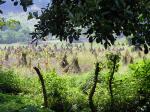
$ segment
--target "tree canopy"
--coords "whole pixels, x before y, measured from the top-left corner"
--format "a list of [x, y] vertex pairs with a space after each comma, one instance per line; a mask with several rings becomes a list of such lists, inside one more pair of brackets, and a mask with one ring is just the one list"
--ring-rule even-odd
[[37, 38], [42, 38], [51, 33], [57, 37], [61, 40], [68, 40], [71, 42], [75, 39], [79, 39], [79, 38], [82, 33], [82, 28], [86, 29], [88, 30], [82, 34], [87, 34], [87, 38], [89, 38], [89, 42], [93, 42], [95, 39], [97, 43], [101, 43], [104, 44], [105, 48], [115, 43], [116, 37], [114, 34], [119, 35], [122, 33], [126, 36], [130, 36], [131, 35], [133, 36], [132, 40], [132, 44], [135, 45], [144, 45], [145, 51], [145, 53], [148, 53], [148, 45], [150, 45], [150, 37], [149, 39], [150, 31], [150, 1], [148, 0], [52, 0], [52, 4], [50, 4], [45, 8], [42, 9], [42, 14], [38, 17], [36, 18], [40, 19], [40, 20], [36, 26], [35, 24], [35, 31], [32, 35]]
[[[132, 34], [132, 44], [135, 45], [141, 46], [142, 44], [144, 47], [145, 53], [148, 53], [148, 47], [150, 44], [150, 37], [149, 39], [150, 31], [150, 1], [148, 0], [52, 0], [50, 4], [45, 8], [41, 8], [42, 15], [41, 13], [38, 17], [37, 12], [33, 14], [39, 20], [38, 24], [35, 25], [35, 30], [32, 34], [31, 32], [33, 38], [38, 38], [36, 39], [42, 38], [44, 41], [44, 37], [51, 33], [61, 40], [69, 40], [70, 44], [73, 40], [73, 39], [78, 40], [82, 34], [85, 34], [89, 40], [89, 42], [91, 42], [95, 41], [102, 44], [107, 48], [109, 46], [113, 45], [117, 37], [116, 35], [124, 34], [126, 36], [131, 36]], [[20, 0], [20, 5], [22, 5], [26, 11], [26, 7], [32, 4], [32, 0], [27, 0], [25, 4], [25, 0]], [[18, 1], [11, 0], [14, 1], [14, 5], [18, 5]], [[32, 18], [32, 14], [32, 13], [29, 13], [29, 19]], [[86, 29], [86, 32], [82, 32], [82, 29]]]

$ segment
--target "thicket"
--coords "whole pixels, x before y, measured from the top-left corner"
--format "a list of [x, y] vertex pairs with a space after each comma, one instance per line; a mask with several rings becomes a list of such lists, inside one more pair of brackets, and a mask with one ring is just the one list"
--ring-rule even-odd
[[[16, 101], [14, 108], [18, 109], [20, 112], [24, 112], [28, 111], [29, 112], [34, 110], [34, 112], [51, 112], [52, 110], [56, 112], [90, 112], [91, 110], [89, 104], [89, 96], [93, 86], [94, 71], [89, 73], [76, 76], [72, 75], [71, 76], [65, 75], [60, 76], [53, 70], [50, 72], [46, 72], [41, 71], [45, 84], [47, 93], [48, 101], [48, 107], [47, 109], [39, 107], [43, 105], [43, 98], [42, 94], [41, 85], [38, 80], [38, 76], [29, 77], [25, 76], [21, 76], [11, 71], [4, 70], [0, 70], [0, 88], [1, 94], [0, 96], [1, 100], [0, 109], [4, 108], [4, 100], [8, 100], [10, 98], [10, 94], [14, 94], [13, 97], [19, 98], [18, 101], [21, 99], [22, 104], [18, 106]], [[107, 58], [109, 59], [106, 64], [103, 64], [103, 70], [99, 71], [97, 79], [97, 83], [92, 99], [97, 112], [101, 111], [104, 112], [114, 111], [115, 112], [122, 112], [126, 111], [130, 112], [137, 111], [142, 111], [147, 112], [150, 108], [150, 60], [146, 59], [136, 63], [130, 64], [129, 69], [128, 67], [128, 72], [122, 74], [118, 72], [119, 68], [119, 59], [118, 55], [108, 55]], [[112, 65], [116, 65], [116, 69], [112, 69]], [[117, 63], [113, 63], [115, 58]], [[11, 107], [9, 104], [7, 110]]]

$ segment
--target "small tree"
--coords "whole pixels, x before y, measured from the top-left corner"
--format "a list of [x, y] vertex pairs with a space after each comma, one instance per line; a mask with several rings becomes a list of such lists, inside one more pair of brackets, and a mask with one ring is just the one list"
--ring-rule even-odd
[[89, 97], [88, 101], [89, 99], [89, 104], [91, 111], [92, 112], [97, 112], [97, 110], [95, 106], [93, 101], [93, 97], [95, 92], [98, 81], [98, 77], [99, 73], [102, 68], [101, 66], [100, 68], [100, 63], [97, 62], [95, 65], [95, 72], [93, 80], [93, 84], [89, 94], [89, 95], [88, 99]]
[[114, 102], [113, 87], [113, 83], [115, 71], [116, 73], [118, 70], [120, 58], [121, 57], [117, 54], [109, 53], [111, 54], [108, 54], [106, 55], [107, 59], [107, 66], [109, 70], [109, 80], [108, 78], [109, 91], [111, 102], [110, 111], [113, 112], [115, 111], [113, 107], [114, 107]]

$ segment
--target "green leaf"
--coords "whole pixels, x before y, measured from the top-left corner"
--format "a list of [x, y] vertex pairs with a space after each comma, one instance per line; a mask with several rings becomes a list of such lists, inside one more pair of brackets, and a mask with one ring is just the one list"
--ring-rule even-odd
[[29, 12], [28, 19], [28, 20], [33, 19], [33, 16], [31, 12]]

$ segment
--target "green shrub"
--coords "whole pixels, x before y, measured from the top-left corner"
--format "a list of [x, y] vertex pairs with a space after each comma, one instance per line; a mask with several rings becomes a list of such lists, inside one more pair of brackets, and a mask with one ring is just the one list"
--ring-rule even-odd
[[38, 82], [38, 78], [36, 77], [30, 77], [24, 76], [21, 74], [14, 73], [16, 72], [11, 70], [5, 69], [0, 69], [0, 92], [7, 93], [14, 93], [16, 94], [21, 92], [26, 93], [32, 93], [39, 94], [40, 92], [40, 84]]
[[[69, 77], [65, 76], [58, 76], [54, 70], [53, 72], [44, 74], [44, 78], [46, 83], [47, 92], [49, 101], [49, 104], [52, 109], [56, 111], [70, 111], [68, 110], [75, 111], [80, 111], [86, 107], [87, 107], [87, 102], [86, 95], [84, 95], [81, 89], [77, 86], [76, 81]], [[73, 83], [74, 85], [74, 86], [72, 85]]]
[[130, 67], [131, 69], [134, 73], [134, 75], [138, 81], [138, 85], [140, 86], [141, 91], [144, 91], [150, 93], [150, 60], [149, 59], [145, 59], [147, 60], [141, 61], [139, 62], [131, 65]]
[[21, 92], [21, 90], [19, 86], [19, 79], [16, 74], [13, 73], [15, 72], [8, 70], [0, 70], [0, 92], [9, 93], [16, 93]]
[[138, 90], [137, 89], [138, 94], [138, 98], [137, 100], [138, 104], [137, 107], [138, 111], [148, 111], [150, 108], [150, 60], [148, 59], [144, 59], [146, 60], [141, 61], [130, 66], [131, 69], [134, 75], [134, 76], [137, 80]]
[[40, 108], [35, 106], [29, 105], [27, 106], [26, 106], [22, 109], [19, 110], [19, 112], [55, 112], [49, 109]]

